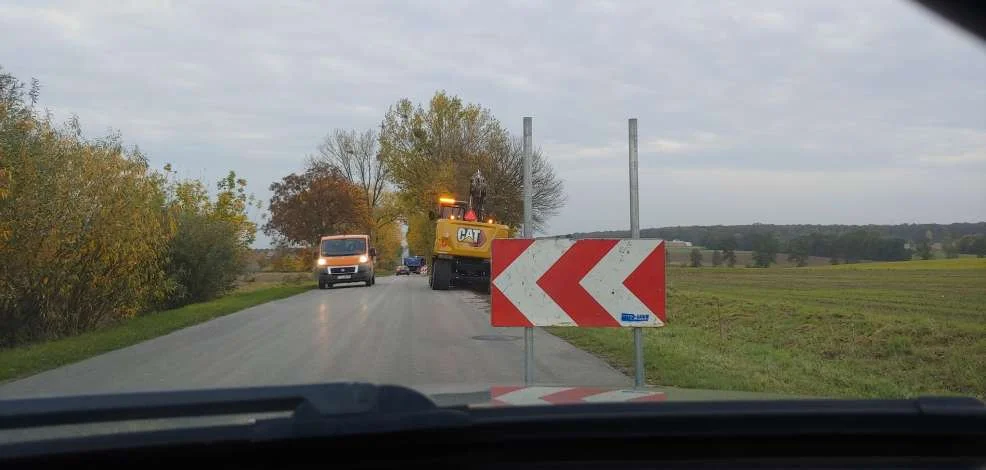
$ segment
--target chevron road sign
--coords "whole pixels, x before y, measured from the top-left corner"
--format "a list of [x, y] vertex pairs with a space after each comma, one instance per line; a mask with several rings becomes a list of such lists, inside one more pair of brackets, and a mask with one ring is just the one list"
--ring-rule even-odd
[[491, 401], [487, 406], [551, 405], [586, 403], [645, 402], [655, 402], [664, 401], [668, 398], [663, 392], [646, 390], [609, 389], [601, 388], [541, 386], [495, 386], [490, 388]]
[[589, 327], [662, 327], [666, 320], [665, 275], [665, 243], [661, 240], [637, 239], [628, 240], [606, 239], [493, 239], [491, 270], [491, 322], [493, 326], [507, 327], [558, 326]]

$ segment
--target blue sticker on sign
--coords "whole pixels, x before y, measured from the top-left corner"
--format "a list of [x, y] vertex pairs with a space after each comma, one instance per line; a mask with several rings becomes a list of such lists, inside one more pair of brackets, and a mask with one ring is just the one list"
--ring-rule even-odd
[[645, 322], [649, 320], [649, 314], [621, 313], [621, 321], [626, 322]]

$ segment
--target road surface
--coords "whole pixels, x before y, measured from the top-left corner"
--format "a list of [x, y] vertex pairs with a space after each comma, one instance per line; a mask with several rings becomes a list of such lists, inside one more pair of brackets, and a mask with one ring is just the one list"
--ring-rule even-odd
[[[399, 384], [435, 391], [452, 384], [510, 385], [522, 382], [523, 331], [519, 328], [491, 328], [487, 299], [467, 291], [430, 291], [424, 275], [380, 278], [374, 287], [353, 286], [311, 291], [296, 296], [260, 305], [126, 348], [0, 386], [0, 398], [158, 390], [294, 384], [349, 380]], [[633, 381], [597, 358], [537, 329], [535, 335], [536, 382], [550, 384], [621, 387], [630, 385]]]

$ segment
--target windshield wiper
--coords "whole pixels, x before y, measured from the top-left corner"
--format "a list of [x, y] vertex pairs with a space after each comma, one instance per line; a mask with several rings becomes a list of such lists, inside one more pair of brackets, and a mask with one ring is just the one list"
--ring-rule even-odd
[[275, 412], [290, 412], [295, 423], [335, 416], [390, 415], [404, 413], [418, 413], [439, 410], [435, 404], [423, 394], [405, 387], [353, 382], [306, 385], [203, 390], [199, 391], [151, 392], [30, 399], [0, 400], [0, 430], [74, 424], [105, 423], [119, 421], [255, 414]]
[[[212, 439], [252, 440], [257, 441], [298, 437], [330, 436], [456, 426], [467, 424], [470, 418], [464, 411], [438, 408], [426, 395], [405, 387], [352, 382], [307, 385], [222, 389], [194, 391], [174, 391], [6, 400], [0, 401], [0, 434], [30, 431], [32, 436], [44, 436], [46, 427], [80, 426], [84, 431], [70, 438], [7, 443], [0, 437], [0, 455], [27, 455], [84, 449], [135, 447], [143, 445], [194, 441], [208, 435]], [[154, 428], [138, 433], [142, 437], [122, 444], [118, 438], [99, 431], [118, 422], [153, 421], [165, 423], [180, 422], [189, 424], [181, 429]], [[257, 416], [251, 420], [231, 420], [234, 424], [201, 426], [196, 419], [244, 416]], [[267, 418], [271, 414], [285, 416]], [[137, 433], [126, 433], [136, 438]]]

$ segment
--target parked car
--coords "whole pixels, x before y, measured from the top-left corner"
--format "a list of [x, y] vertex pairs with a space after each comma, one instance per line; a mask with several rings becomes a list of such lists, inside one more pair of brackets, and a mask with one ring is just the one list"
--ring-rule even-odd
[[398, 265], [396, 269], [396, 275], [409, 275], [410, 271], [408, 267], [404, 265]]

